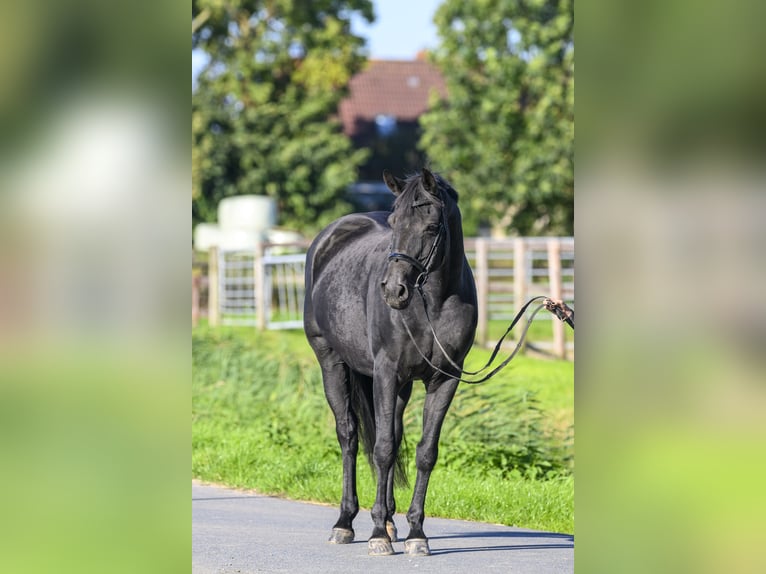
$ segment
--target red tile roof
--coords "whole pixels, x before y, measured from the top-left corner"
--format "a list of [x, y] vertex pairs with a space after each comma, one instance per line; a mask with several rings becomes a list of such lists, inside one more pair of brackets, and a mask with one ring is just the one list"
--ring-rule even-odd
[[349, 95], [339, 104], [339, 113], [344, 132], [351, 137], [355, 134], [357, 122], [374, 122], [377, 115], [391, 115], [401, 121], [416, 121], [419, 116], [427, 110], [431, 91], [436, 90], [442, 97], [446, 97], [446, 87], [443, 77], [433, 65], [424, 60], [402, 61], [372, 60], [363, 71], [352, 78], [349, 85]]

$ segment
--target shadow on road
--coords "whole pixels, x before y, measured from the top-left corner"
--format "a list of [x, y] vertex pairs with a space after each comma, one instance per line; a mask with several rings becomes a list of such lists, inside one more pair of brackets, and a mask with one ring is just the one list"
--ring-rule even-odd
[[537, 532], [497, 531], [485, 531], [483, 532], [459, 533], [429, 537], [431, 541], [449, 539], [506, 539], [523, 539], [527, 541], [531, 538], [557, 539], [562, 542], [546, 544], [531, 544], [527, 543], [515, 545], [509, 544], [478, 546], [460, 548], [432, 549], [434, 555], [457, 553], [506, 551], [531, 550], [568, 549], [574, 548], [574, 536], [567, 534]]
[[483, 532], [459, 533], [431, 536], [428, 538], [432, 540], [441, 539], [466, 538], [549, 538], [564, 539], [573, 542], [575, 536], [567, 534], [523, 531], [487, 531]]
[[456, 553], [467, 553], [490, 552], [528, 550], [570, 549], [572, 549], [574, 545], [566, 544], [543, 544], [541, 545], [508, 545], [477, 547], [456, 548], [442, 549], [436, 549], [431, 551], [433, 555], [438, 555]]

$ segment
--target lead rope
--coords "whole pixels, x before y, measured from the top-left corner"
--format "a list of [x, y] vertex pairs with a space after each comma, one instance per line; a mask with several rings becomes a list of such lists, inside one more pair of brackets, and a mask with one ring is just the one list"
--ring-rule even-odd
[[529, 328], [537, 313], [544, 308], [555, 314], [560, 319], [567, 322], [574, 330], [573, 311], [561, 301], [554, 301], [544, 296], [538, 296], [527, 301], [517, 313], [510, 325], [496, 345], [486, 365], [476, 371], [466, 371], [453, 360], [449, 356], [437, 337], [429, 315], [425, 296], [422, 290], [422, 285], [417, 285], [423, 304], [428, 324], [435, 341], [444, 356], [452, 366], [456, 368], [459, 374], [476, 375], [487, 369], [494, 361], [502, 343], [506, 337], [514, 327], [530, 305], [537, 300], [544, 299], [542, 303], [533, 310], [525, 325], [518, 342], [512, 353], [499, 365], [485, 376], [477, 380], [469, 380], [443, 370], [432, 363], [418, 346], [402, 313], [402, 322], [412, 343], [420, 355], [430, 367], [440, 373], [468, 384], [478, 384], [487, 381], [508, 364], [514, 358], [524, 342]]

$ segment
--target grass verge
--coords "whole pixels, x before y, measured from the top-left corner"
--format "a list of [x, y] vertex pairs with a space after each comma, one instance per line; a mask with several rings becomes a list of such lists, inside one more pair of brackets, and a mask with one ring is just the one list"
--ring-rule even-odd
[[[341, 494], [340, 452], [335, 435], [333, 418], [322, 392], [321, 373], [301, 332], [259, 333], [249, 329], [198, 329], [193, 331], [192, 473], [197, 478], [294, 498], [337, 504]], [[571, 363], [520, 357], [488, 385], [461, 386], [443, 427], [439, 462], [432, 476], [426, 510], [430, 516], [478, 520], [558, 532], [573, 532], [573, 396]], [[405, 422], [409, 445], [419, 441], [423, 393], [415, 389]], [[360, 452], [358, 483], [360, 504], [368, 509], [373, 503], [375, 482]], [[400, 509], [407, 509], [412, 489], [400, 488], [396, 493]], [[468, 359], [473, 364], [483, 364], [487, 357], [484, 349], [474, 349]], [[411, 480], [415, 477], [414, 460], [408, 461]]]

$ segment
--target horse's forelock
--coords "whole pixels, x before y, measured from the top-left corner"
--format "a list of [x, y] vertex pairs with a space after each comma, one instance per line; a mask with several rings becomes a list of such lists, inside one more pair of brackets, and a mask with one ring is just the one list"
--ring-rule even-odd
[[[397, 197], [394, 203], [394, 209], [401, 205], [407, 205], [412, 203], [416, 192], [420, 187], [422, 180], [422, 174], [419, 173], [406, 176], [404, 180], [404, 185], [402, 191]], [[438, 174], [434, 174], [438, 189], [443, 192], [455, 202], [458, 203], [458, 193], [445, 179]]]

